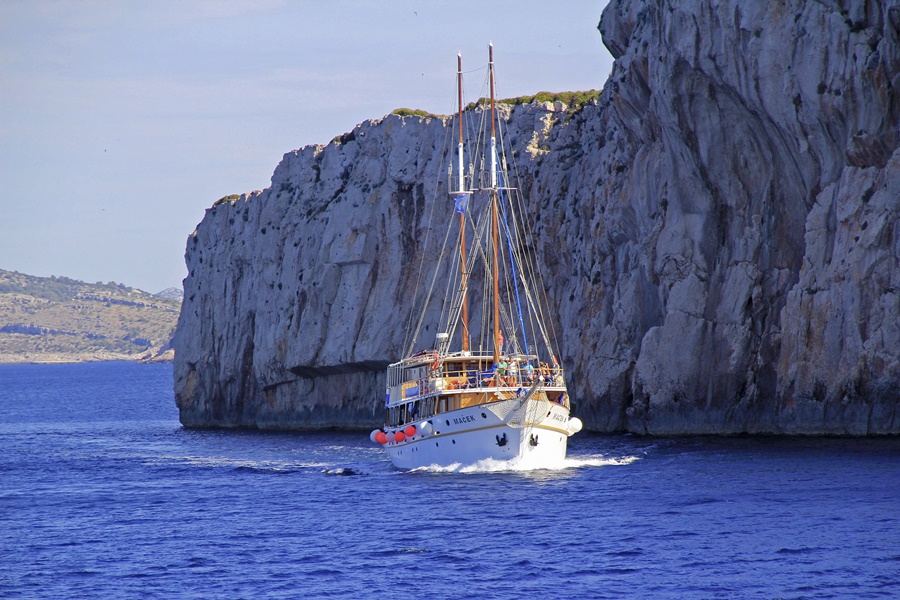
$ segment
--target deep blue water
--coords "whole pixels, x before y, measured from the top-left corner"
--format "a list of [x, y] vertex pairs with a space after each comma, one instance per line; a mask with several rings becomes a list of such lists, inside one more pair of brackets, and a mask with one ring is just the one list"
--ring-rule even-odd
[[503, 598], [879, 598], [900, 597], [900, 440], [729, 438], [650, 439], [580, 434], [571, 439], [568, 466], [550, 472], [397, 473], [366, 433], [278, 434], [183, 430], [178, 423], [171, 388], [171, 365], [98, 364], [0, 366], [0, 598], [196, 597]]

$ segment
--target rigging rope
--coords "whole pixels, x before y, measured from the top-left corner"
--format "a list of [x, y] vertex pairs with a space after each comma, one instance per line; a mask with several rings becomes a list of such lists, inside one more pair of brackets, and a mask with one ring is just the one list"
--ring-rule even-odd
[[[492, 340], [490, 312], [492, 257], [493, 248], [488, 234], [491, 218], [485, 202], [476, 202], [476, 191], [488, 191], [485, 166], [490, 110], [482, 105], [479, 98], [474, 109], [463, 112], [463, 128], [472, 135], [463, 136], [467, 158], [463, 175], [470, 184], [464, 188], [471, 191], [465, 212], [465, 223], [469, 224], [474, 234], [470, 244], [471, 250], [463, 267], [457, 259], [448, 267], [441, 268], [448, 251], [450, 235], [460, 230], [454, 224], [459, 219], [449, 219], [442, 246], [435, 262], [433, 254], [422, 251], [413, 298], [414, 307], [421, 299], [421, 310], [416, 321], [414, 311], [410, 311], [404, 343], [406, 357], [411, 355], [422, 330], [428, 309], [434, 298], [438, 279], [444, 276], [446, 285], [435, 333], [447, 333], [452, 341], [459, 327], [463, 298], [461, 275], [464, 268], [470, 281], [467, 293], [478, 292], [474, 266], [480, 261], [485, 268], [482, 280], [479, 351], [483, 351], [488, 340]], [[549, 305], [543, 274], [537, 259], [533, 224], [527, 219], [523, 194], [518, 188], [510, 187], [510, 172], [504, 140], [508, 123], [498, 118], [499, 198], [503, 232], [506, 236], [507, 252], [500, 252], [498, 268], [504, 276], [504, 298], [500, 306], [500, 320], [506, 335], [504, 343], [515, 355], [520, 353], [519, 343], [523, 343], [525, 356], [532, 351], [528, 339], [534, 340], [534, 354], [540, 358], [539, 348], [542, 341], [551, 356], [556, 356], [557, 335], [552, 317], [548, 328], [546, 309]], [[437, 205], [446, 206], [437, 199], [441, 189], [440, 178], [453, 172], [453, 163], [451, 147], [455, 147], [454, 133], [458, 126], [458, 113], [446, 128], [432, 204], [423, 241], [419, 248], [427, 248]], [[423, 297], [426, 262], [436, 265]], [[514, 180], [519, 181], [519, 165], [514, 160], [511, 166]], [[455, 253], [460, 251], [460, 236], [456, 235]], [[473, 309], [470, 318], [474, 321], [478, 316]], [[523, 293], [527, 309], [523, 309]], [[449, 171], [443, 170], [450, 161]], [[417, 209], [413, 199], [412, 211]]]
[[[522, 331], [523, 344], [526, 355], [528, 352], [528, 345], [525, 326], [524, 322], [519, 294], [517, 272], [513, 251], [512, 242], [512, 236], [509, 228], [506, 209], [504, 205], [504, 195], [501, 187], [499, 195], [501, 202], [501, 211], [503, 216], [510, 259], [511, 270], [513, 278], [513, 288], [515, 292], [517, 310]], [[501, 175], [501, 183], [503, 179]]]

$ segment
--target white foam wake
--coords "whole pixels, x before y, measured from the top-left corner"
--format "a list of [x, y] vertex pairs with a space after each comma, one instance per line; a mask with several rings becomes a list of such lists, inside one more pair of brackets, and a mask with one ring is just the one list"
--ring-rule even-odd
[[610, 457], [599, 455], [588, 455], [586, 456], [568, 457], [561, 460], [536, 461], [519, 458], [508, 460], [485, 459], [472, 464], [454, 463], [446, 466], [432, 465], [416, 468], [411, 471], [415, 472], [454, 473], [483, 473], [545, 471], [559, 471], [590, 467], [619, 466], [628, 465], [640, 459], [636, 456]]

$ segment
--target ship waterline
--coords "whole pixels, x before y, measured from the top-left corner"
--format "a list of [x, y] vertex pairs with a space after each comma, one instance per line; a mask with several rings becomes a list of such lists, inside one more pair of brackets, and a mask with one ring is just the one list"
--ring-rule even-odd
[[511, 399], [459, 409], [442, 414], [432, 420], [434, 429], [430, 435], [418, 433], [404, 442], [386, 444], [386, 449], [394, 465], [404, 469], [428, 466], [472, 465], [484, 460], [511, 461], [521, 468], [537, 468], [557, 465], [565, 458], [569, 433], [566, 428], [569, 420], [568, 411], [543, 399], [530, 399], [523, 404], [527, 413], [540, 413], [536, 421], [525, 420], [518, 426], [510, 426], [497, 413], [520, 404], [519, 400]]

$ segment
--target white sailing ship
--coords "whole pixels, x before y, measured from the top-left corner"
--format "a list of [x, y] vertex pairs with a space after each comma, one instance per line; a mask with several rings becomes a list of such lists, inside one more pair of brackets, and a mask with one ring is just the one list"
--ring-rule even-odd
[[[448, 219], [447, 239], [456, 239], [456, 249], [448, 256], [450, 262], [435, 271], [424, 294], [419, 319], [409, 321], [407, 356], [387, 369], [384, 429], [372, 431], [371, 440], [384, 446], [394, 466], [404, 469], [432, 466], [471, 465], [488, 459], [517, 462], [517, 469], [557, 465], [565, 458], [568, 437], [582, 429], [580, 420], [570, 417], [570, 401], [558, 352], [540, 274], [528, 242], [532, 237], [517, 187], [512, 186], [496, 109], [493, 52], [491, 45], [488, 64], [489, 108], [467, 112], [491, 134], [469, 136], [482, 141], [483, 150], [475, 149], [466, 161], [466, 129], [464, 118], [461, 56], [458, 60], [457, 81], [459, 108], [453, 130], [458, 139], [456, 163], [448, 168], [449, 212], [455, 208], [457, 219]], [[430, 310], [439, 273], [446, 293], [441, 300], [441, 317], [427, 349], [415, 351], [427, 316], [436, 314]], [[481, 300], [474, 313], [480, 312], [479, 331], [470, 329], [470, 302]]]

